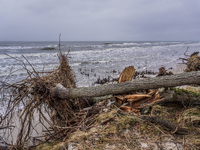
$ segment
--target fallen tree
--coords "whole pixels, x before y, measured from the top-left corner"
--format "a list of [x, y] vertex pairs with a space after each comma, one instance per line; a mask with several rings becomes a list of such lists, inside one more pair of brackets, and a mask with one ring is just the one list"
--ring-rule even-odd
[[[111, 84], [94, 87], [87, 87], [77, 88], [76, 86], [75, 79], [67, 60], [67, 56], [60, 52], [59, 56], [60, 64], [57, 69], [54, 70], [47, 73], [37, 72], [29, 62], [25, 59], [33, 70], [28, 70], [25, 63], [22, 62], [24, 68], [27, 70], [28, 76], [25, 80], [6, 86], [2, 89], [8, 89], [10, 96], [6, 113], [0, 121], [0, 127], [11, 126], [16, 111], [23, 107], [22, 111], [19, 111], [19, 115], [17, 115], [18, 123], [16, 134], [16, 139], [12, 140], [14, 134], [8, 134], [12, 132], [12, 130], [2, 131], [2, 135], [6, 135], [7, 140], [10, 145], [16, 144], [20, 148], [26, 146], [28, 147], [33, 137], [39, 141], [47, 142], [51, 140], [65, 140], [69, 137], [71, 133], [77, 130], [83, 130], [90, 129], [96, 121], [97, 116], [101, 113], [102, 108], [106, 108], [114, 102], [117, 101], [115, 96], [107, 97], [102, 105], [89, 97], [98, 97], [111, 94], [119, 97], [120, 94], [134, 94], [132, 95], [121, 95], [123, 103], [120, 104], [120, 109], [124, 108], [125, 112], [136, 112], [140, 113], [140, 110], [147, 106], [151, 105], [156, 102], [159, 102], [160, 98], [165, 98], [165, 96], [160, 97], [158, 90], [149, 90], [152, 89], [157, 89], [161, 87], [171, 87], [183, 85], [200, 84], [200, 71], [183, 73], [181, 74], [156, 77], [124, 82], [116, 84]], [[34, 123], [36, 121], [44, 127], [44, 132], [40, 136], [38, 131], [36, 135], [32, 135], [33, 131], [37, 132]], [[147, 119], [142, 118], [145, 120], [163, 125], [167, 121], [160, 120], [156, 120], [153, 118]], [[137, 91], [142, 90], [148, 91], [148, 93], [134, 93], [131, 91]], [[130, 77], [132, 78], [132, 73], [134, 73], [134, 68], [131, 67]], [[174, 131], [174, 128], [167, 124], [167, 127]], [[36, 111], [38, 114], [38, 121], [34, 114]], [[126, 74], [123, 78], [127, 81]], [[112, 102], [109, 102], [109, 97]]]
[[155, 89], [163, 87], [165, 88], [170, 87], [180, 86], [183, 85], [200, 84], [200, 71], [196, 71], [192, 72], [187, 72], [179, 74], [173, 75], [163, 76], [152, 78], [148, 78], [131, 81], [124, 82], [115, 84], [111, 84], [93, 87], [70, 88], [66, 88], [60, 84], [58, 84], [54, 87], [50, 88], [51, 97], [58, 99], [63, 100], [71, 98], [91, 97], [95, 97], [107, 95], [112, 94], [122, 94], [138, 90]]

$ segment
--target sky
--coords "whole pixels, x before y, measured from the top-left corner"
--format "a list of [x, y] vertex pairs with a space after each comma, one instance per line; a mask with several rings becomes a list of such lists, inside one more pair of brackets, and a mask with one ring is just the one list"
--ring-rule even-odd
[[200, 41], [200, 0], [0, 0], [0, 41], [57, 41], [61, 32], [62, 35], [62, 40], [65, 41]]

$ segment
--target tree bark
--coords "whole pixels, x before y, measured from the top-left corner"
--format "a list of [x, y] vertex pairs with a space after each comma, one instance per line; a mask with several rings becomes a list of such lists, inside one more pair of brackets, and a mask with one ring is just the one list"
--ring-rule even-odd
[[175, 75], [161, 76], [153, 78], [138, 79], [136, 80], [119, 83], [115, 84], [111, 84], [94, 87], [88, 87], [74, 88], [72, 89], [63, 87], [60, 83], [54, 87], [50, 88], [51, 97], [56, 98], [63, 100], [71, 98], [90, 97], [95, 97], [107, 95], [112, 94], [122, 94], [138, 90], [155, 89], [163, 87], [165, 88], [168, 87], [172, 87], [184, 85], [199, 84], [200, 84], [200, 71], [196, 71], [192, 72], [187, 72]]

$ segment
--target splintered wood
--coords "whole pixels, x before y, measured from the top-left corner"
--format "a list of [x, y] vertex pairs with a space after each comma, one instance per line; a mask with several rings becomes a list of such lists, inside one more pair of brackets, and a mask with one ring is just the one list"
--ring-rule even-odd
[[128, 99], [128, 101], [132, 101], [131, 102], [140, 100], [146, 98], [153, 97], [151, 95], [145, 94], [138, 94], [134, 95], [127, 95], [123, 98]]
[[125, 68], [121, 74], [119, 80], [118, 81], [119, 83], [127, 81], [131, 81], [133, 77], [136, 72], [133, 66], [128, 66], [130, 67]]
[[[134, 112], [138, 114], [140, 111], [139, 109], [143, 108], [147, 106], [151, 105], [156, 102], [162, 100], [158, 92], [158, 90], [146, 90], [148, 91], [144, 91], [137, 94], [122, 95], [118, 96], [113, 96], [116, 98], [116, 102], [121, 105], [120, 108], [122, 110], [129, 113]], [[133, 66], [128, 66], [130, 67], [125, 68], [122, 72], [119, 79], [119, 83], [127, 81], [131, 81], [133, 77], [136, 72], [136, 71]]]

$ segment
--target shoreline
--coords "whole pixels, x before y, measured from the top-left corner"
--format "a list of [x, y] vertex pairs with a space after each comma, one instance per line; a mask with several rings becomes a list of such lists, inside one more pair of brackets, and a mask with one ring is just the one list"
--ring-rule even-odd
[[186, 68], [186, 65], [184, 64], [177, 64], [175, 68], [170, 69], [169, 71], [171, 71], [175, 74], [183, 73]]
[[[9, 143], [15, 144], [17, 139], [17, 136], [20, 130], [20, 123], [19, 116], [23, 109], [18, 112], [14, 114], [12, 121], [12, 125], [15, 126], [14, 128], [10, 129], [6, 129], [0, 130], [0, 136], [3, 137], [7, 137], [4, 139], [7, 143], [11, 144]], [[34, 121], [33, 119], [34, 125], [34, 129], [31, 135], [30, 136], [31, 138], [29, 140], [28, 145], [34, 145], [41, 139], [37, 139], [37, 137], [42, 136], [46, 133], [41, 131], [47, 130], [39, 123], [39, 116], [38, 112], [35, 111], [33, 115], [34, 117]], [[171, 71], [175, 74], [182, 73], [186, 66], [182, 64], [178, 64], [176, 68], [173, 68], [167, 71]], [[148, 75], [147, 73], [148, 77], [153, 77], [152, 75]], [[45, 124], [44, 124], [48, 126], [47, 121]]]

